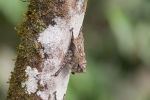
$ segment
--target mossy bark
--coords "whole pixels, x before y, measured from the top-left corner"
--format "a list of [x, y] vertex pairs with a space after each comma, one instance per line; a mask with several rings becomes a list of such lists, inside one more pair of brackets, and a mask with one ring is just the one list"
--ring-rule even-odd
[[[24, 21], [20, 23], [19, 22], [19, 27], [17, 30], [21, 41], [18, 48], [18, 52], [17, 56], [14, 70], [12, 73], [11, 78], [9, 82], [10, 84], [7, 96], [7, 100], [43, 100], [35, 93], [37, 92], [29, 94], [26, 90], [25, 87], [22, 87], [22, 82], [24, 82], [28, 79], [25, 72], [26, 68], [26, 66], [32, 66], [32, 68], [36, 68], [39, 72], [42, 72], [42, 68], [44, 68], [40, 66], [44, 64], [43, 63], [47, 58], [51, 59], [50, 55], [48, 55], [45, 53], [44, 55], [40, 52], [45, 49], [39, 41], [38, 42], [39, 34], [41, 33], [50, 26], [52, 27], [56, 25], [57, 25], [57, 23], [54, 19], [57, 17], [67, 20], [68, 19], [71, 17], [68, 13], [69, 9], [68, 8], [71, 3], [72, 7], [72, 8], [76, 6], [76, 2], [80, 2], [80, 0], [76, 1], [77, 0], [70, 0], [72, 1], [66, 0], [29, 0], [30, 4], [29, 3], [27, 11], [24, 15]], [[45, 90], [43, 89], [48, 87], [45, 85], [44, 87], [40, 85], [39, 80], [38, 82], [38, 90]], [[84, 13], [85, 11], [87, 0], [85, 0], [83, 6], [82, 4], [82, 9]], [[47, 100], [54, 100], [56, 99], [52, 99], [50, 95]], [[63, 59], [63, 57], [59, 57], [62, 59]]]

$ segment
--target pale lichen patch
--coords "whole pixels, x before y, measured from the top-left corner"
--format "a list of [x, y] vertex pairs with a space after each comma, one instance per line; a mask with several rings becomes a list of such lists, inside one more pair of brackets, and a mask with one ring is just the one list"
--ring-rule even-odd
[[81, 10], [81, 9], [83, 6], [85, 0], [79, 0], [81, 1], [77, 2], [77, 5], [78, 11]]
[[70, 26], [74, 28], [73, 31], [75, 39], [77, 37], [78, 37], [79, 32], [82, 26], [84, 15], [84, 13], [80, 14], [78, 14], [74, 15], [71, 19]]
[[26, 81], [21, 83], [23, 89], [25, 86], [26, 91], [28, 94], [35, 93], [38, 88], [38, 83], [37, 85], [38, 80], [37, 76], [39, 73], [37, 69], [36, 68], [32, 68], [29, 66], [27, 66], [25, 72], [26, 72], [25, 77], [26, 75], [27, 79]]
[[37, 94], [40, 98], [41, 97], [42, 100], [49, 100], [50, 97], [47, 91], [46, 90], [44, 91], [38, 91]]

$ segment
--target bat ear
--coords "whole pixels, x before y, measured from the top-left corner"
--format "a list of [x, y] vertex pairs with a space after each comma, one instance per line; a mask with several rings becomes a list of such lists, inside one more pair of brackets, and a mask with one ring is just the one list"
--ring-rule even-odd
[[74, 40], [74, 35], [72, 31], [72, 37]]
[[83, 29], [83, 26], [81, 26], [80, 31], [81, 33]]
[[71, 28], [69, 31], [71, 32], [71, 36], [73, 40], [74, 39], [74, 35], [73, 32], [74, 28]]
[[83, 35], [83, 31], [82, 33], [83, 27], [82, 25], [79, 32], [79, 35], [78, 36], [82, 37]]

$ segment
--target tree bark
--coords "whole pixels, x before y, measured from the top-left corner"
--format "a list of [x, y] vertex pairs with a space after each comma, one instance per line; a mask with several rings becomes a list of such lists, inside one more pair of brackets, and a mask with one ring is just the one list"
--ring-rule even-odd
[[87, 1], [88, 0], [29, 0], [30, 4], [29, 3], [27, 11], [24, 17], [24, 21], [19, 24], [19, 28], [17, 30], [21, 40], [19, 47], [14, 70], [12, 73], [10, 81], [10, 85], [7, 96], [7, 100], [64, 100], [66, 92], [70, 74], [71, 70], [70, 68], [66, 67], [62, 69], [58, 76], [52, 76], [61, 68], [61, 63], [69, 47], [72, 33], [69, 31], [73, 28], [72, 32], [75, 38], [77, 38], [81, 27], [83, 22]]

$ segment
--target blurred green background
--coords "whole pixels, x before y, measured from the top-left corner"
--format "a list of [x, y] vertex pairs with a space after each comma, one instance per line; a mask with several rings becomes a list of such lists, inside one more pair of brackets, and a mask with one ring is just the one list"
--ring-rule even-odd
[[[85, 40], [85, 48], [87, 59], [87, 74], [81, 74], [71, 75], [66, 97], [67, 100], [150, 100], [150, 0], [89, 0], [87, 9], [84, 21], [84, 29], [83, 29]], [[8, 0], [0, 0], [0, 100], [5, 100], [7, 92], [8, 86], [7, 82], [10, 75], [10, 71], [13, 71], [14, 62], [11, 60], [14, 59], [17, 53], [17, 48], [16, 48], [19, 44], [19, 38], [16, 34], [14, 27], [18, 27], [18, 22], [21, 22], [23, 18], [22, 15], [25, 12], [27, 4], [18, 0], [11, 0], [11, 2]]]

